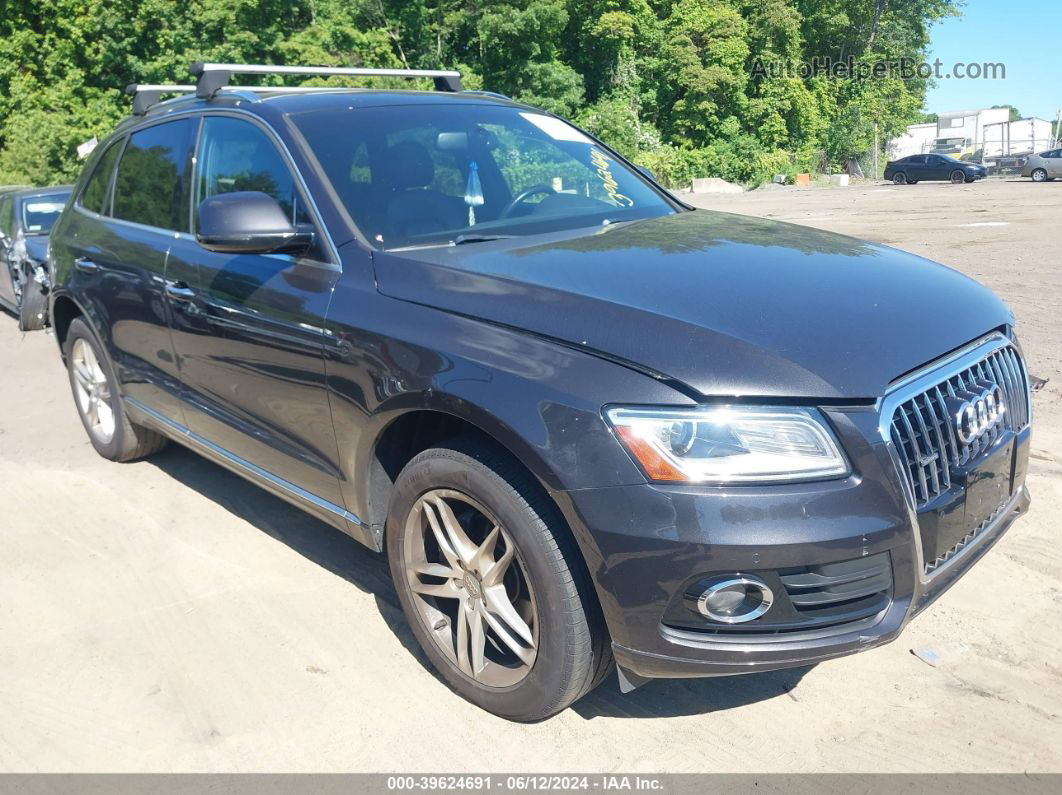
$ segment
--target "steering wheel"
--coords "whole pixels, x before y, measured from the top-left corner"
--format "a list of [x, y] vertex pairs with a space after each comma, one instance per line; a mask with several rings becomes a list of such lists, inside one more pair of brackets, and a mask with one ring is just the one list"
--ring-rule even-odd
[[551, 194], [555, 193], [554, 189], [550, 186], [541, 184], [529, 187], [510, 200], [501, 211], [499, 215], [499, 219], [507, 219], [517, 206], [532, 196], [540, 194]]

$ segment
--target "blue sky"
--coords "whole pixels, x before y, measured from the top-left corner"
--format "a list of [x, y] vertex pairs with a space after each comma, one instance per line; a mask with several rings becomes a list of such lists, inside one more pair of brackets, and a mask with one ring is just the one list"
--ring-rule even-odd
[[1002, 2], [998, 0], [967, 0], [962, 18], [945, 20], [932, 28], [930, 61], [941, 58], [943, 72], [949, 72], [953, 63], [1005, 63], [1006, 80], [939, 79], [936, 86], [928, 91], [925, 110], [933, 112], [989, 107], [999, 104], [1013, 104], [1026, 116], [1038, 116], [1053, 120], [1062, 103], [1062, 5], [1056, 0], [1023, 0], [1019, 2]]

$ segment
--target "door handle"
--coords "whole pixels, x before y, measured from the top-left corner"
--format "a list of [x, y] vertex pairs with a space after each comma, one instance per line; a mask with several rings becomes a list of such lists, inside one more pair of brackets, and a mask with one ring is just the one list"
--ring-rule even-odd
[[82, 256], [74, 259], [74, 265], [76, 269], [85, 273], [96, 273], [100, 270], [100, 266], [97, 263], [86, 257]]
[[195, 290], [187, 286], [188, 285], [180, 281], [176, 282], [167, 283], [165, 289], [167, 295], [175, 301], [190, 302], [194, 300], [196, 295]]

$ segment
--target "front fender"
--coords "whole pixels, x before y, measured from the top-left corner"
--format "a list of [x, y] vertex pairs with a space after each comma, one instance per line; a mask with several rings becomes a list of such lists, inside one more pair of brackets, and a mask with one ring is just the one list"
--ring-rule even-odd
[[326, 360], [327, 379], [348, 509], [360, 516], [368, 516], [369, 476], [376, 444], [387, 427], [409, 411], [433, 411], [457, 417], [483, 431], [523, 462], [550, 492], [644, 483], [644, 477], [602, 420], [601, 407], [612, 402], [691, 406], [690, 399], [659, 381], [610, 361], [515, 330], [382, 296], [367, 290], [346, 287], [338, 285], [332, 307], [359, 307], [356, 315], [339, 311], [329, 322], [329, 335], [336, 340]]

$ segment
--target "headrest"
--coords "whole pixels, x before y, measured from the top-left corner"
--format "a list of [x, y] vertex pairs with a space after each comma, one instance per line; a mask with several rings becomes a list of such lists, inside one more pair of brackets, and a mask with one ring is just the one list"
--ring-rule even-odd
[[429, 151], [422, 143], [406, 140], [389, 147], [386, 157], [388, 177], [392, 188], [398, 190], [424, 187], [434, 182], [434, 165]]

